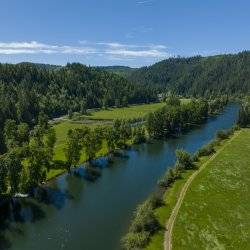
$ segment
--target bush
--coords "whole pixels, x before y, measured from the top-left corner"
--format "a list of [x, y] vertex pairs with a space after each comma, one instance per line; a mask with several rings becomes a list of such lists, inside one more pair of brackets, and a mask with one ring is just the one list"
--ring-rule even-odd
[[198, 157], [211, 155], [211, 154], [215, 152], [214, 145], [214, 143], [210, 143], [206, 145], [201, 148], [197, 151], [197, 155]]
[[132, 232], [127, 234], [122, 240], [122, 244], [123, 248], [129, 250], [140, 249], [144, 247], [145, 247], [148, 242], [150, 238], [150, 236], [149, 232], [148, 232], [142, 231], [144, 232], [134, 233]]
[[176, 177], [172, 168], [168, 169], [168, 170], [164, 176], [158, 183], [158, 185], [164, 188], [167, 188], [175, 181]]
[[220, 140], [224, 140], [228, 138], [229, 138], [229, 136], [233, 133], [233, 129], [228, 129], [230, 130], [219, 130], [216, 135], [216, 138]]
[[153, 209], [152, 204], [148, 199], [147, 201], [138, 207], [135, 213], [134, 220], [133, 218], [132, 224], [129, 231], [132, 232], [137, 232], [146, 231], [150, 233], [151, 234], [155, 232], [155, 231], [159, 229], [159, 224], [153, 212]]
[[179, 165], [185, 169], [192, 169], [194, 168], [194, 164], [193, 163], [192, 158], [189, 153], [181, 149], [182, 150], [176, 150], [177, 164], [178, 165]]
[[153, 210], [163, 205], [162, 194], [163, 196], [162, 192], [157, 193], [154, 194], [150, 197], [149, 197], [148, 201], [150, 204]]

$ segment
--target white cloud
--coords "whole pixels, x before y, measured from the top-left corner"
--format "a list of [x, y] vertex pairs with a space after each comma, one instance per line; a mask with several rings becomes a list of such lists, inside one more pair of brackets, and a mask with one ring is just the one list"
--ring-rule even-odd
[[159, 58], [168, 57], [171, 55], [166, 51], [167, 47], [165, 45], [157, 44], [129, 44], [114, 42], [97, 42], [91, 43], [87, 41], [80, 41], [80, 46], [58, 45], [41, 43], [36, 41], [32, 41], [30, 42], [12, 42], [8, 43], [0, 42], [0, 54], [10, 55], [21, 54], [68, 54], [85, 55], [85, 56], [93, 54], [99, 56], [103, 56], [107, 55], [125, 59], [132, 58]]
[[137, 1], [137, 4], [141, 5], [145, 4], [152, 3], [155, 1], [153, 0], [140, 0], [142, 1]]

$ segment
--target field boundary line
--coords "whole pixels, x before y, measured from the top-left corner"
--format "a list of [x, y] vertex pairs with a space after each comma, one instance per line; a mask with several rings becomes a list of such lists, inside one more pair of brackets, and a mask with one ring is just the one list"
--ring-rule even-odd
[[241, 130], [236, 132], [229, 141], [225, 143], [225, 144], [203, 164], [202, 163], [201, 167], [190, 176], [184, 185], [181, 191], [175, 206], [172, 211], [170, 216], [166, 223], [165, 227], [164, 244], [164, 250], [172, 250], [172, 233], [176, 217], [177, 217], [178, 213], [183, 201], [188, 188], [196, 176], [212, 161], [229, 145], [230, 145], [233, 140], [243, 131]]

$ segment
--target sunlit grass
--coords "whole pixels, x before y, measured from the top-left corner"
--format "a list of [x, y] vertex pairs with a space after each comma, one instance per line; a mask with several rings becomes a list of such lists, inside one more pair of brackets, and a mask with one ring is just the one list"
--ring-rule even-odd
[[207, 165], [205, 169], [195, 178], [187, 192], [177, 217], [173, 231], [173, 249], [188, 249], [192, 250], [199, 249], [250, 249], [249, 239], [250, 237], [250, 228], [249, 224], [250, 218], [250, 204], [249, 200], [250, 180], [250, 129], [244, 129], [215, 159]]

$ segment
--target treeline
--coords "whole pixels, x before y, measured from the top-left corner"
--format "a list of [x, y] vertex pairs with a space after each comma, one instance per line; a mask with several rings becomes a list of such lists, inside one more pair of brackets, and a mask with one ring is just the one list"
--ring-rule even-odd
[[24, 123], [17, 124], [15, 120], [6, 120], [4, 128], [4, 139], [8, 151], [0, 156], [0, 198], [4, 196], [11, 196], [21, 193], [26, 193], [33, 194], [34, 188], [42, 184], [47, 178], [48, 173], [52, 169], [64, 169], [70, 172], [72, 168], [77, 167], [81, 159], [81, 155], [84, 154], [86, 162], [85, 169], [89, 179], [93, 180], [100, 175], [99, 171], [95, 167], [95, 159], [99, 151], [104, 148], [108, 154], [108, 158], [111, 163], [113, 155], [117, 149], [122, 149], [126, 148], [128, 144], [135, 143], [141, 143], [146, 141], [146, 130], [142, 127], [132, 128], [131, 124], [127, 121], [123, 120], [115, 120], [112, 126], [102, 126], [91, 129], [88, 127], [79, 128], [68, 131], [67, 140], [64, 148], [64, 152], [66, 161], [58, 160], [54, 160], [54, 148], [56, 141], [56, 134], [54, 128], [49, 125], [47, 116], [44, 114], [38, 116], [38, 124], [30, 131], [28, 124]]
[[101, 126], [91, 129], [88, 127], [83, 127], [68, 131], [66, 146], [64, 149], [66, 160], [66, 166], [68, 171], [70, 172], [71, 167], [77, 166], [80, 160], [81, 155], [84, 153], [86, 160], [88, 164], [93, 166], [96, 164], [93, 160], [97, 157], [97, 153], [104, 147], [108, 153], [109, 160], [112, 160], [112, 157], [116, 149], [122, 149], [126, 148], [128, 144], [145, 142], [146, 136], [145, 129], [142, 127], [133, 128], [129, 122], [125, 120], [115, 120], [112, 126]]
[[246, 126], [250, 125], [250, 97], [246, 97], [241, 103], [241, 107], [240, 107], [238, 123], [241, 127], [248, 127]]
[[222, 95], [237, 96], [241, 96], [250, 93], [250, 51], [246, 51], [236, 54], [220, 55], [216, 56], [204, 57], [199, 56], [187, 58], [171, 58], [160, 62], [148, 67], [144, 67], [134, 71], [126, 78], [134, 82], [161, 86], [164, 92], [177, 94], [178, 95], [191, 97], [204, 97], [208, 98]]
[[129, 104], [154, 102], [157, 96], [156, 88], [152, 86], [132, 84], [125, 79], [116, 74], [85, 66], [77, 63], [69, 64], [64, 67], [47, 67], [29, 63], [15, 64], [0, 64], [0, 153], [6, 151], [6, 146], [3, 139], [3, 127], [7, 119], [13, 119], [19, 124], [23, 122], [28, 124], [31, 129], [37, 123], [39, 114], [44, 113], [50, 118], [56, 117], [77, 111], [84, 113], [87, 108], [95, 108], [113, 106], [125, 106]]
[[181, 105], [179, 100], [175, 97], [172, 97], [167, 100], [167, 105], [160, 109], [156, 111], [149, 114], [146, 120], [146, 127], [150, 137], [157, 138], [162, 138], [170, 136], [177, 135], [195, 125], [201, 124], [209, 115], [216, 113], [223, 108], [228, 101], [226, 97], [216, 98], [218, 99], [208, 101], [204, 99], [194, 100]]
[[211, 155], [216, 152], [216, 147], [220, 145], [221, 141], [222, 141], [230, 137], [234, 132], [240, 128], [236, 126], [231, 129], [219, 131], [217, 132], [215, 140], [209, 143], [198, 150], [195, 154], [191, 155], [187, 152], [181, 149], [176, 150], [176, 161], [175, 165], [169, 168], [166, 173], [158, 183], [158, 191], [150, 197], [141, 205], [136, 209], [129, 229], [127, 234], [123, 237], [122, 242], [122, 247], [127, 250], [142, 249], [146, 247], [149, 242], [151, 238], [157, 231], [161, 229], [161, 226], [155, 214], [155, 209], [163, 205], [164, 203], [163, 197], [165, 192], [173, 185], [176, 180], [180, 179], [185, 171], [198, 168], [198, 162], [201, 156], [202, 157]]
[[5, 195], [12, 196], [18, 193], [31, 192], [33, 188], [39, 185], [46, 180], [46, 175], [53, 165], [54, 146], [56, 141], [56, 137], [55, 130], [48, 125], [48, 118], [45, 114], [38, 117], [38, 123], [31, 132], [27, 123], [23, 123], [17, 124], [15, 120], [6, 120], [4, 128], [4, 138], [7, 149], [7, 153], [0, 155], [0, 197]]

